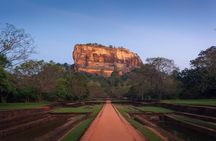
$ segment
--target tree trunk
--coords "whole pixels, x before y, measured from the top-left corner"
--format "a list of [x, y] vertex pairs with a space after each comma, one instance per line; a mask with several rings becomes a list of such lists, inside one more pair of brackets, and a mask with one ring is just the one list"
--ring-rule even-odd
[[4, 97], [2, 94], [1, 96], [1, 103], [7, 103], [7, 97]]
[[42, 94], [40, 94], [42, 93], [38, 94], [38, 102], [41, 102], [42, 100]]

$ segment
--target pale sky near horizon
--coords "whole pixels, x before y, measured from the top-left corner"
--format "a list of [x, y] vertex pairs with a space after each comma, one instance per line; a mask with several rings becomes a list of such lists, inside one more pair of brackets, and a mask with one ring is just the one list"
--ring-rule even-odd
[[51, 60], [62, 63], [67, 62], [73, 64], [72, 53], [74, 45], [78, 43], [97, 43], [105, 45], [123, 46], [138, 54], [144, 62], [146, 58], [153, 57], [165, 57], [174, 60], [177, 66], [183, 69], [189, 66], [189, 61], [197, 56], [200, 51], [212, 46], [216, 45], [216, 0], [0, 0], [0, 20], [1, 26], [5, 23], [10, 23], [19, 28], [24, 28], [28, 34], [29, 32], [35, 40], [37, 53], [31, 57], [37, 59], [43, 59], [47, 61]]

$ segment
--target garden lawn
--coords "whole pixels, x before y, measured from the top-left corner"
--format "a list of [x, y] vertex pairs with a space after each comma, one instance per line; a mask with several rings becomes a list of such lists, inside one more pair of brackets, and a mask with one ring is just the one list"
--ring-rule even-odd
[[216, 106], [216, 99], [195, 99], [185, 100], [180, 99], [176, 100], [165, 100], [161, 101], [164, 103], [179, 104], [183, 104], [194, 105], [203, 105]]
[[147, 112], [163, 113], [169, 113], [174, 112], [172, 110], [161, 107], [151, 106], [144, 106], [136, 108], [140, 110], [140, 111]]
[[51, 104], [48, 102], [39, 102], [37, 103], [0, 103], [0, 110], [6, 110], [21, 109], [27, 109], [38, 108]]
[[124, 117], [124, 119], [125, 117], [127, 121], [137, 129], [146, 137], [147, 137], [148, 141], [163, 141], [159, 136], [154, 133], [148, 128], [137, 121], [133, 119], [128, 116], [128, 112], [137, 112], [136, 110], [132, 110], [134, 109], [129, 107], [131, 106], [126, 106], [118, 105], [116, 106], [119, 111]]
[[52, 111], [52, 112], [57, 113], [79, 113], [94, 112], [99, 106], [100, 108], [100, 105], [96, 105], [92, 106], [86, 105], [88, 106], [74, 107], [61, 108], [57, 108]]
[[[88, 128], [92, 122], [96, 117], [97, 115], [100, 111], [102, 107], [102, 105], [93, 105], [95, 106], [91, 106], [91, 110], [87, 110], [89, 113], [90, 111], [93, 112], [91, 116], [86, 120], [80, 124], [75, 128], [70, 131], [69, 134], [68, 134], [61, 140], [64, 141], [79, 141], [82, 136]], [[73, 111], [78, 111], [78, 109], [82, 110], [82, 111], [86, 111], [87, 107], [88, 106], [81, 106], [83, 107], [78, 107], [77, 109], [73, 109]], [[66, 110], [59, 110], [61, 111], [65, 111]], [[69, 111], [68, 108], [66, 111]], [[71, 109], [70, 111], [72, 111]]]

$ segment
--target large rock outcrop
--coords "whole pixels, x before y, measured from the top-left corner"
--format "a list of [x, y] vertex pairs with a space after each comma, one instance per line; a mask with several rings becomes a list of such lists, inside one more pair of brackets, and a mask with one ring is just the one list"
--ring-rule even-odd
[[142, 63], [140, 57], [136, 54], [132, 52], [131, 52], [127, 49], [123, 48], [119, 48], [107, 47], [102, 45], [94, 44], [78, 44], [74, 46], [73, 56], [75, 67], [75, 69], [80, 72], [84, 72], [92, 74], [100, 75], [108, 77], [111, 76], [112, 72], [116, 72], [120, 75], [122, 75], [128, 72], [129, 72], [135, 68], [139, 67]]

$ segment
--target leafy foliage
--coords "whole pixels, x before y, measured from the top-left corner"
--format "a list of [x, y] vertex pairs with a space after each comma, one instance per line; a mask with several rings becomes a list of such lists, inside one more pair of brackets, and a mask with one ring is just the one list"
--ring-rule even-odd
[[163, 73], [168, 74], [172, 74], [173, 72], [174, 71], [179, 69], [175, 66], [175, 65], [173, 60], [161, 57], [158, 57], [154, 58], [148, 58], [146, 59], [147, 63], [155, 67], [155, 69]]
[[183, 91], [180, 96], [182, 98], [215, 98], [216, 96], [216, 51], [216, 47], [214, 46], [213, 46], [203, 51], [201, 51], [197, 58], [193, 60], [191, 60], [191, 64], [192, 68], [190, 69], [186, 69], [179, 73], [177, 79], [178, 79], [183, 82], [181, 83], [183, 84], [182, 87]]
[[[25, 102], [49, 100], [49, 101], [76, 100], [81, 100], [91, 98], [108, 97], [121, 98], [125, 97], [130, 99], [139, 100], [155, 100], [179, 98], [216, 98], [216, 47], [213, 46], [199, 53], [197, 58], [191, 61], [191, 68], [180, 71], [176, 66], [173, 60], [162, 57], [148, 58], [146, 61], [147, 63], [129, 73], [119, 77], [119, 70], [115, 69], [110, 78], [106, 78], [99, 76], [76, 72], [74, 66], [66, 63], [62, 64], [53, 62], [54, 61], [46, 62], [43, 60], [29, 60], [29, 56], [33, 53], [35, 48], [33, 40], [30, 35], [26, 33], [23, 29], [19, 29], [12, 25], [8, 24], [0, 30], [0, 90], [1, 102]], [[95, 43], [93, 44], [87, 44], [94, 46], [103, 46], [99, 44]]]
[[7, 97], [13, 93], [15, 93], [15, 88], [11, 80], [11, 77], [9, 73], [4, 70], [4, 68], [0, 67], [0, 90], [1, 102], [5, 102], [7, 101]]
[[150, 64], [145, 64], [147, 65], [144, 65], [140, 68], [136, 70], [129, 74], [129, 78], [131, 79], [133, 83], [129, 91], [126, 95], [128, 97], [139, 100], [139, 99], [144, 100], [149, 100], [156, 99], [161, 100], [159, 99], [175, 98], [177, 94], [178, 92], [179, 94], [179, 82], [172, 78], [172, 75], [169, 75], [165, 73], [161, 72], [156, 69], [154, 65]]

